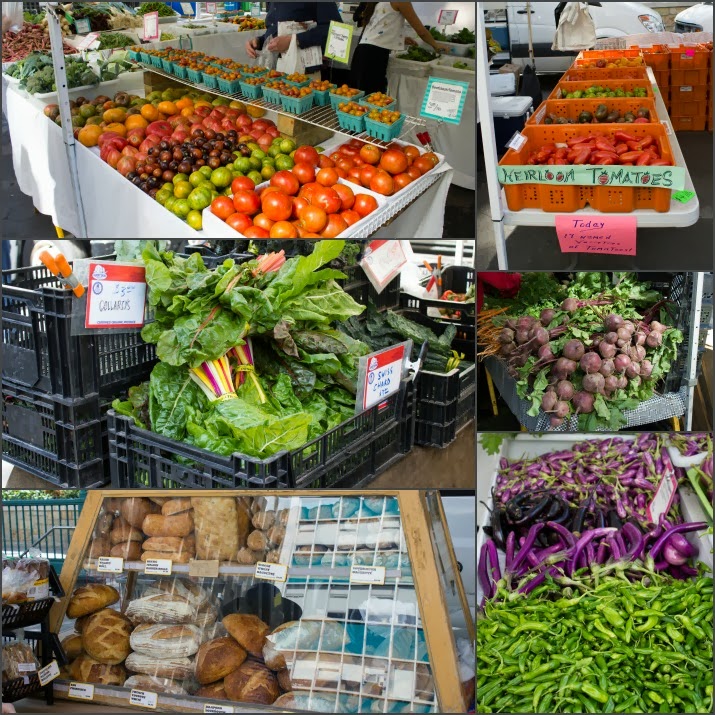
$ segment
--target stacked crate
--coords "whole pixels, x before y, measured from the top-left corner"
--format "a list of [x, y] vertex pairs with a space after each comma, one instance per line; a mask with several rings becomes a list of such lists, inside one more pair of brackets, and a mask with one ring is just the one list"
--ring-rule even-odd
[[674, 131], [704, 131], [708, 122], [709, 90], [708, 78], [711, 50], [704, 46], [683, 46], [671, 49], [671, 104], [670, 113]]
[[645, 63], [652, 69], [659, 89], [666, 107], [670, 114], [671, 106], [671, 95], [670, 91], [671, 83], [671, 59], [669, 49], [666, 45], [654, 45], [653, 47], [647, 48], [642, 48], [643, 55]]

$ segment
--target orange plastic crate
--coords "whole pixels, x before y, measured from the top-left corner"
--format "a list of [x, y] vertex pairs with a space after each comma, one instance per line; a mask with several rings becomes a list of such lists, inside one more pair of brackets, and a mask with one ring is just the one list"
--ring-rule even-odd
[[699, 85], [708, 85], [708, 71], [707, 67], [702, 69], [671, 69], [671, 83], [676, 86]]
[[695, 117], [688, 116], [686, 117], [678, 117], [672, 116], [671, 120], [674, 131], [705, 131], [707, 121], [705, 116]]
[[641, 48], [644, 60], [646, 64], [655, 70], [666, 70], [670, 68], [670, 53], [667, 45], [655, 45], [651, 48]]
[[592, 86], [600, 86], [615, 90], [620, 87], [625, 91], [631, 91], [637, 87], [646, 89], [648, 97], [653, 98], [652, 86], [648, 80], [608, 80], [599, 82], [590, 81], [561, 81], [553, 90], [548, 99], [561, 99], [561, 93], [571, 92], [581, 90], [585, 91]]
[[670, 114], [675, 117], [692, 117], [696, 118], [702, 116], [707, 116], [707, 109], [708, 105], [706, 100], [700, 100], [692, 101], [687, 98], [681, 97], [676, 97], [671, 100], [671, 107]]
[[656, 78], [656, 83], [661, 91], [661, 93], [669, 88], [671, 84], [671, 71], [668, 69], [664, 70], [654, 70], [655, 80]]
[[574, 62], [574, 67], [582, 67], [586, 62], [602, 59], [607, 61], [612, 60], [617, 60], [623, 58], [635, 58], [642, 57], [642, 52], [640, 48], [628, 48], [630, 49], [618, 50], [609, 49], [607, 50], [582, 50], [579, 54]]
[[703, 101], [707, 99], [708, 87], [707, 85], [694, 85], [680, 86], [671, 84], [671, 100], [682, 98], [688, 101]]
[[[640, 107], [649, 109], [651, 123], [658, 123], [659, 119], [656, 111], [654, 98], [619, 98], [615, 99], [549, 100], [544, 101], [530, 117], [527, 121], [527, 125], [542, 124], [545, 116], [549, 114], [567, 118], [576, 121], [581, 112], [586, 111], [593, 113], [600, 104], [605, 104], [611, 110], [617, 110], [623, 115], [629, 111], [636, 114]], [[595, 126], [601, 126], [613, 128], [613, 124], [596, 122]], [[581, 126], [594, 126], [592, 124]]]
[[[628, 213], [638, 209], [652, 209], [658, 212], [668, 212], [671, 201], [671, 190], [660, 188], [639, 188], [623, 186], [606, 187], [596, 186], [563, 186], [544, 184], [514, 184], [503, 186], [508, 206], [512, 212], [530, 208], [540, 209], [547, 212], [574, 212], [588, 205], [603, 213]], [[529, 153], [547, 143], [564, 143], [570, 138], [595, 134], [611, 137], [622, 126], [606, 125], [597, 128], [592, 125], [552, 125], [527, 125], [521, 132], [528, 139], [519, 151], [509, 149], [498, 164], [508, 166], [526, 165]], [[663, 159], [674, 163], [671, 146], [663, 124], [630, 124], [623, 130], [638, 138], [642, 138], [650, 134], [656, 138]]]
[[634, 79], [647, 79], [646, 67], [607, 69], [582, 69], [571, 67], [564, 75], [562, 80], [567, 81], [587, 81], [591, 82], [605, 80]]
[[711, 50], [703, 45], [691, 46], [684, 45], [677, 48], [670, 48], [671, 54], [671, 69], [708, 69]]

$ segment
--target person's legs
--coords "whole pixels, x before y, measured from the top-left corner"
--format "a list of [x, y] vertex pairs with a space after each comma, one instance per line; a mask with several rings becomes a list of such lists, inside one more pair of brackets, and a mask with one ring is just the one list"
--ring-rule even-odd
[[374, 92], [386, 92], [387, 86], [387, 66], [389, 58], [389, 50], [368, 44], [360, 44], [356, 49], [353, 57], [351, 69], [351, 86], [363, 90], [367, 94]]

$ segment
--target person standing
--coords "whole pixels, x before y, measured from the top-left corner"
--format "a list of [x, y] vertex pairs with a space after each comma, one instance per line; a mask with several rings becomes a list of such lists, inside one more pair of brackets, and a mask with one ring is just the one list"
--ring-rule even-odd
[[246, 41], [245, 48], [248, 55], [254, 60], [262, 49], [280, 54], [275, 68], [286, 73], [300, 72], [318, 78], [323, 62], [323, 55], [331, 21], [343, 22], [335, 2], [309, 2], [305, 3], [287, 2], [269, 2], [266, 20], [266, 31], [262, 36]]
[[387, 67], [390, 51], [404, 49], [404, 39], [405, 21], [407, 21], [421, 39], [438, 52], [445, 49], [436, 42], [430, 33], [421, 22], [410, 2], [368, 2], [360, 16], [360, 26], [364, 28], [358, 45], [353, 56], [351, 68], [351, 86], [362, 90], [369, 94], [373, 92], [385, 92], [387, 88]]

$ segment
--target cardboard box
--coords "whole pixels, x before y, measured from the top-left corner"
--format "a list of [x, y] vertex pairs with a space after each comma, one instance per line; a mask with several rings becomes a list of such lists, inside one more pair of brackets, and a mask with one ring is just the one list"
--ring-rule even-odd
[[501, 74], [514, 74], [515, 85], [516, 87], [515, 92], [518, 93], [519, 89], [519, 83], [521, 72], [521, 68], [514, 64], [505, 64], [499, 68], [498, 72]]

